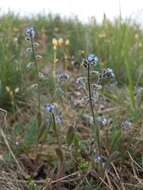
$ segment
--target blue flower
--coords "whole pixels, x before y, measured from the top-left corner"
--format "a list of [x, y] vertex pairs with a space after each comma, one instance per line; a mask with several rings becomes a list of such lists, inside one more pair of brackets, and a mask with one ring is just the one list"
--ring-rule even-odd
[[86, 59], [88, 63], [93, 64], [98, 63], [99, 59], [98, 61], [98, 57], [93, 54], [90, 54]]
[[91, 55], [88, 55], [86, 59], [84, 61], [84, 66], [87, 67], [88, 63], [90, 65], [97, 64], [99, 61], [98, 57], [93, 54], [89, 54]]
[[55, 104], [46, 104], [48, 105], [44, 105], [46, 106], [44, 107], [46, 112], [53, 112], [55, 110], [56, 106]]
[[95, 157], [96, 162], [97, 161], [101, 161], [102, 159], [102, 157], [98, 155]]
[[28, 27], [28, 29], [27, 27], [25, 31], [27, 36], [31, 38], [34, 38], [36, 33], [34, 27]]

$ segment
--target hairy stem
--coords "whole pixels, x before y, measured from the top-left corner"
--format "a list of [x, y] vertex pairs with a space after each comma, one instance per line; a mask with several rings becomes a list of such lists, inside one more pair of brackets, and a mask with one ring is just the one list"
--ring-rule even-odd
[[30, 37], [31, 43], [32, 53], [32, 57], [35, 65], [37, 78], [38, 90], [38, 116], [40, 121], [40, 114], [41, 116], [40, 112], [41, 113], [40, 109], [41, 111], [41, 99], [40, 88], [39, 73], [39, 68], [37, 63], [35, 51], [34, 46], [34, 41], [32, 37], [33, 36]]
[[54, 53], [53, 62], [53, 66], [52, 70], [53, 68], [53, 74], [52, 72], [53, 76], [54, 80], [56, 77], [56, 65], [57, 53], [56, 49], [54, 49]]
[[57, 143], [59, 147], [60, 150], [62, 151], [60, 139], [59, 134], [57, 128], [55, 117], [54, 113], [52, 111], [52, 113], [53, 127], [57, 141]]
[[93, 104], [92, 99], [91, 85], [90, 76], [90, 65], [88, 62], [88, 86], [89, 100], [90, 107], [93, 119], [93, 123], [94, 123], [93, 127], [93, 131], [96, 132], [93, 134], [97, 134], [96, 135], [97, 142], [98, 154], [101, 155], [100, 144], [100, 133], [99, 128], [96, 124], [95, 116]]

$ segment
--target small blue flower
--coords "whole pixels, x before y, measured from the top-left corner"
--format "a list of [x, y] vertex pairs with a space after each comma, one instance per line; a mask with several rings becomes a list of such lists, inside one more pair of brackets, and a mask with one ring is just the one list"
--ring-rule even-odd
[[56, 106], [55, 104], [46, 104], [48, 105], [44, 105], [46, 106], [44, 107], [46, 112], [53, 112], [55, 110]]
[[98, 57], [93, 54], [91, 54], [88, 56], [87, 57], [84, 61], [84, 65], [86, 68], [88, 64], [93, 65], [93, 64], [97, 64], [99, 61]]
[[31, 38], [34, 38], [36, 33], [34, 27], [28, 27], [28, 29], [27, 27], [25, 31], [27, 36]]
[[96, 162], [97, 161], [101, 161], [102, 159], [102, 157], [98, 155], [95, 157]]
[[98, 62], [98, 60], [97, 56], [93, 55], [95, 54], [90, 54], [87, 58], [87, 62], [93, 64]]

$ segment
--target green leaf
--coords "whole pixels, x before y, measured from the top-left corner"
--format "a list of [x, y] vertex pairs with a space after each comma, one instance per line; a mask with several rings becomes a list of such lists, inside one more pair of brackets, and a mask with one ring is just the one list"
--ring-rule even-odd
[[112, 150], [115, 150], [117, 147], [121, 139], [121, 136], [122, 134], [120, 129], [114, 129], [112, 135], [111, 144]]
[[28, 145], [33, 144], [37, 143], [38, 135], [38, 127], [36, 119], [33, 119], [26, 127], [26, 131], [27, 129], [24, 139], [24, 144], [30, 144]]
[[55, 120], [55, 116], [53, 112], [51, 114], [53, 122], [52, 123], [52, 127], [55, 132], [57, 129], [56, 121]]
[[67, 133], [66, 138], [67, 144], [70, 145], [72, 144], [73, 140], [74, 140], [75, 132], [74, 128], [71, 126], [70, 126]]

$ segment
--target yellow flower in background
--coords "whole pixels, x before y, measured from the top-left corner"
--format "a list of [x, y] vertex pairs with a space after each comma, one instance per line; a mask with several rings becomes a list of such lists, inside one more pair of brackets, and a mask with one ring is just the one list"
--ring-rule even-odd
[[20, 89], [19, 88], [15, 88], [14, 92], [15, 90], [15, 93], [18, 93]]
[[65, 42], [65, 45], [68, 46], [69, 46], [70, 42], [68, 38]]
[[19, 32], [19, 28], [14, 27], [13, 30], [15, 32]]
[[58, 42], [56, 38], [53, 38], [52, 41], [53, 46], [56, 47], [58, 46]]
[[59, 38], [58, 43], [59, 46], [61, 47], [62, 46], [64, 42], [63, 38]]
[[5, 88], [8, 93], [10, 92], [10, 88], [11, 87], [7, 86]]

